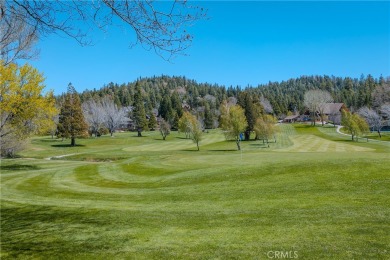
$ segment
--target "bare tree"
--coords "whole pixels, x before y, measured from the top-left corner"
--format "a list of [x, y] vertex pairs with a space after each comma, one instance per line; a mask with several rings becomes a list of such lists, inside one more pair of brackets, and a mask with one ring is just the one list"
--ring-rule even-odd
[[163, 119], [162, 119], [160, 123], [160, 132], [162, 136], [163, 140], [166, 140], [166, 137], [170, 134], [170, 130], [171, 128], [170, 124]]
[[108, 97], [105, 97], [102, 101], [102, 106], [104, 113], [104, 123], [107, 128], [112, 136], [115, 131], [120, 125], [120, 124], [124, 122], [127, 113], [125, 109], [121, 108], [120, 108], [115, 104], [113, 100]]
[[378, 134], [381, 139], [381, 132], [380, 132], [383, 125], [382, 121], [382, 117], [376, 112], [374, 110], [370, 109], [367, 107], [363, 107], [359, 109], [357, 113], [366, 120], [367, 124], [375, 131], [377, 131]]
[[191, 44], [193, 37], [186, 29], [196, 21], [204, 18], [206, 13], [203, 8], [191, 5], [185, 0], [167, 2], [128, 0], [119, 1], [107, 0], [83, 1], [64, 1], [60, 0], [42, 1], [18, 0], [0, 0], [0, 25], [2, 33], [1, 42], [2, 58], [7, 56], [9, 61], [21, 58], [29, 58], [30, 50], [34, 42], [38, 39], [54, 33], [73, 38], [82, 45], [87, 45], [92, 43], [91, 31], [98, 30], [105, 32], [112, 26], [121, 26], [123, 30], [130, 29], [135, 33], [135, 40], [130, 40], [131, 47], [138, 43], [148, 50], [153, 50], [159, 55], [167, 60], [178, 54], [182, 54]]
[[379, 109], [382, 105], [390, 103], [390, 83], [386, 82], [388, 83], [384, 83], [376, 87], [372, 93], [372, 106], [375, 110]]
[[387, 116], [388, 117], [390, 117], [390, 103], [385, 103], [387, 104], [383, 104], [381, 107], [381, 112]]
[[260, 98], [260, 103], [263, 107], [265, 112], [269, 114], [272, 114], [273, 112], [273, 108], [269, 100], [262, 95]]
[[386, 103], [381, 106], [380, 111], [384, 118], [385, 117], [387, 119], [387, 123], [386, 123], [389, 127], [390, 125], [390, 103]]
[[18, 13], [23, 12], [22, 7], [16, 6], [11, 11], [7, 11], [5, 5], [4, 0], [0, 0], [0, 57], [6, 65], [18, 59], [32, 59], [37, 55], [37, 51], [32, 49], [38, 38], [36, 25], [27, 23]]
[[316, 117], [317, 112], [321, 117], [322, 125], [324, 125], [324, 112], [325, 106], [324, 104], [328, 103], [333, 102], [333, 99], [329, 92], [316, 89], [318, 90], [310, 90], [305, 93], [304, 98], [304, 104], [309, 110], [311, 114], [312, 120], [312, 125], [315, 125]]
[[101, 103], [92, 99], [87, 101], [82, 104], [82, 108], [85, 119], [90, 129], [91, 133], [95, 135], [96, 138], [98, 135], [99, 129], [104, 125], [105, 119], [105, 112]]
[[199, 145], [199, 143], [202, 139], [203, 129], [202, 122], [195, 118], [192, 120], [191, 121], [191, 138], [193, 142], [197, 145], [197, 149], [198, 151], [200, 150]]

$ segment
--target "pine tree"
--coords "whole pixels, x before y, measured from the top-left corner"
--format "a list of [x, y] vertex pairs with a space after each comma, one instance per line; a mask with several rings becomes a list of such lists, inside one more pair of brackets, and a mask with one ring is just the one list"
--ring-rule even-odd
[[168, 91], [165, 91], [164, 95], [163, 96], [162, 101], [159, 108], [159, 116], [166, 120], [167, 122], [172, 121], [173, 118], [171, 118], [172, 116], [172, 106], [171, 99], [170, 99]]
[[155, 116], [153, 112], [151, 112], [150, 114], [149, 123], [148, 121], [148, 126], [150, 130], [155, 130], [155, 129], [157, 125], [157, 121]]
[[133, 113], [134, 121], [136, 125], [138, 133], [138, 137], [142, 137], [142, 131], [148, 129], [148, 122], [146, 118], [146, 116], [143, 99], [142, 95], [141, 88], [138, 82], [137, 82], [135, 86], [134, 101], [134, 105]]
[[179, 119], [183, 114], [182, 103], [179, 96], [177, 92], [176, 91], [172, 93], [171, 100], [172, 107], [175, 111]]
[[239, 96], [238, 103], [244, 110], [247, 123], [247, 128], [244, 134], [246, 142], [250, 139], [250, 135], [253, 130], [254, 132], [254, 127], [256, 123], [256, 120], [260, 117], [262, 112], [262, 108], [260, 103], [259, 100], [255, 102], [251, 95], [251, 94], [246, 91], [245, 92], [241, 92]]
[[208, 129], [212, 129], [213, 127], [214, 119], [210, 109], [210, 106], [207, 102], [205, 105], [204, 116], [204, 120], [205, 128]]
[[71, 139], [71, 147], [76, 145], [75, 139], [80, 137], [84, 137], [88, 135], [88, 126], [85, 121], [81, 106], [81, 102], [79, 96], [71, 83], [68, 84], [68, 90], [63, 103], [61, 109], [59, 117], [58, 132], [58, 136]]

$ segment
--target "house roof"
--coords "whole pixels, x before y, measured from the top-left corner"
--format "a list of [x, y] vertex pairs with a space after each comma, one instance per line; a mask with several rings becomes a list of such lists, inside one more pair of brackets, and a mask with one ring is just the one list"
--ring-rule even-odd
[[331, 114], [339, 112], [342, 107], [343, 107], [344, 103], [325, 103], [320, 106], [323, 106], [323, 110], [324, 114]]
[[299, 117], [299, 115], [292, 115], [285, 117], [284, 121], [285, 120], [290, 120], [295, 119]]

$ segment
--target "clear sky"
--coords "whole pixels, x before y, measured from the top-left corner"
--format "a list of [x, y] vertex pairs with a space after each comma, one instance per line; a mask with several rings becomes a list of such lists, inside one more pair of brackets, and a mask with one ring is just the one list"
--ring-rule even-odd
[[192, 46], [187, 52], [188, 56], [179, 56], [170, 63], [158, 56], [152, 51], [146, 51], [140, 45], [129, 49], [129, 43], [135, 37], [131, 30], [125, 31], [118, 29], [112, 30], [105, 35], [101, 34], [93, 35], [96, 45], [82, 47], [74, 40], [55, 35], [51, 35], [39, 42], [40, 56], [31, 63], [46, 76], [47, 89], [53, 89], [57, 95], [64, 92], [71, 81], [78, 91], [94, 88], [98, 89], [110, 82], [121, 84], [134, 81], [139, 77], [147, 77], [155, 75], [185, 76], [200, 82], [216, 83], [227, 86], [253, 86], [270, 81], [280, 81], [305, 75], [329, 75], [358, 77], [369, 74], [375, 77], [390, 76], [390, 1], [374, 2], [348, 2], [332, 1], [324, 2], [306, 1], [302, 2], [258, 1], [243, 2], [239, 1], [203, 1], [196, 3], [206, 8], [210, 19], [196, 23], [190, 30], [194, 35]]

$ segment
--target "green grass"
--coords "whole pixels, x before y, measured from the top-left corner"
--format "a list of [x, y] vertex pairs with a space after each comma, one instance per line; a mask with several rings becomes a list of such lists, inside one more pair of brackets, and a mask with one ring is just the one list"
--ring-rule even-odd
[[[196, 145], [174, 131], [164, 142], [157, 132], [145, 133], [145, 137], [137, 138], [135, 133], [119, 133], [114, 136], [77, 140], [81, 146], [65, 147], [61, 141], [47, 137], [35, 137], [20, 159], [1, 160], [1, 259], [47, 259], [267, 259], [268, 251], [297, 251], [299, 259], [387, 259], [390, 249], [390, 177], [389, 142], [353, 142], [335, 132], [334, 128], [312, 127], [286, 124], [281, 126], [275, 142], [271, 142], [269, 148], [260, 141], [242, 142], [243, 151], [236, 151], [235, 142], [224, 141], [223, 135], [217, 130], [205, 134], [200, 153], [196, 151]], [[46, 158], [68, 155], [51, 161]]]
[[[364, 135], [363, 138], [366, 138], [374, 140], [385, 141], [390, 142], [390, 132], [381, 132], [381, 136], [380, 138], [378, 133], [374, 131]], [[342, 128], [339, 130], [343, 133], [348, 134], [347, 130], [344, 128]]]

